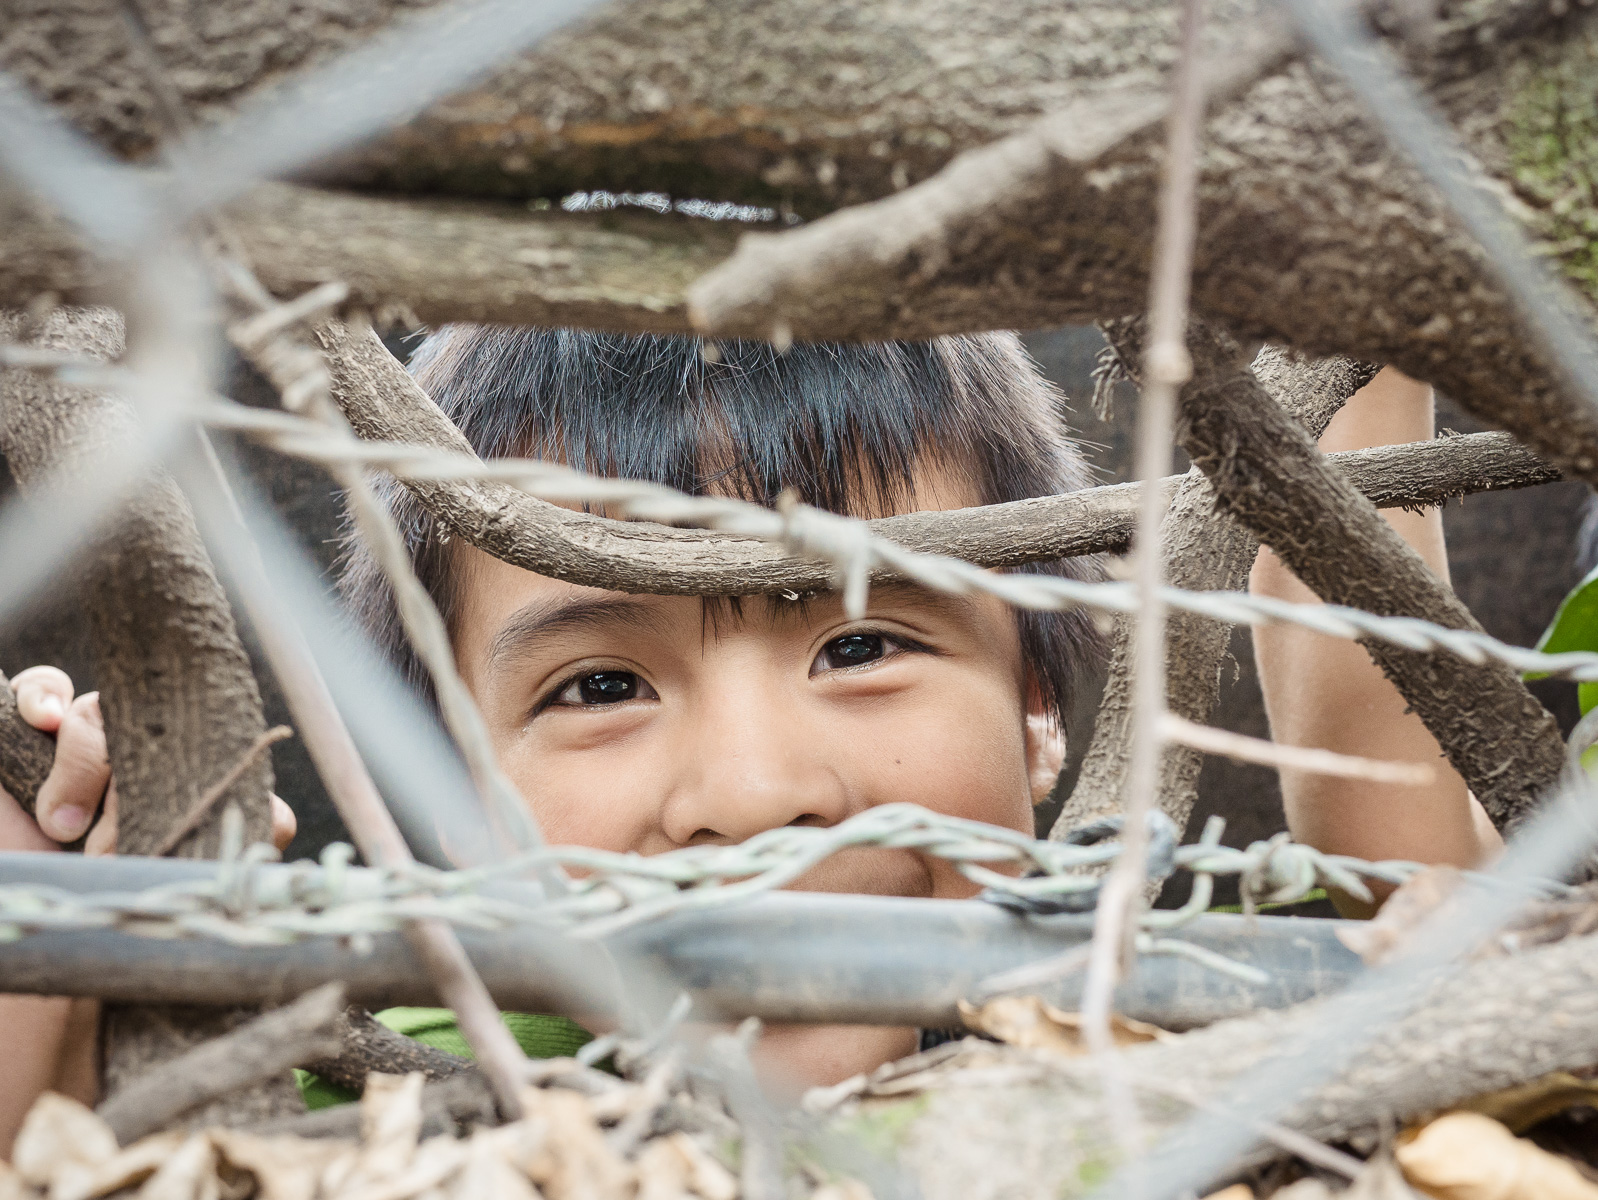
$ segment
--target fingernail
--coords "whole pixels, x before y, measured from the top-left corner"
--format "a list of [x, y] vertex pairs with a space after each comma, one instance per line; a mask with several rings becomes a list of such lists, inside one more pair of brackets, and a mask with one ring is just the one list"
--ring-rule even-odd
[[83, 808], [75, 806], [63, 806], [54, 810], [50, 817], [50, 835], [58, 840], [67, 841], [74, 840], [85, 832], [91, 820], [91, 813]]
[[64, 717], [65, 709], [60, 697], [53, 693], [45, 693], [35, 704], [35, 708], [40, 715], [54, 716], [59, 719]]

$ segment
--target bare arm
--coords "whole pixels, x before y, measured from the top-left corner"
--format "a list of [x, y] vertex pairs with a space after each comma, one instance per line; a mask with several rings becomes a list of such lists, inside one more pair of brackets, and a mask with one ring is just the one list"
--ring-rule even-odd
[[[1325, 851], [1375, 859], [1404, 859], [1466, 866], [1489, 856], [1502, 844], [1485, 813], [1441, 754], [1435, 740], [1359, 645], [1282, 624], [1254, 629], [1254, 646], [1270, 726], [1277, 741], [1382, 759], [1428, 763], [1436, 768], [1436, 782], [1427, 786], [1382, 785], [1282, 770], [1281, 783], [1289, 828], [1296, 839]], [[1319, 445], [1326, 452], [1423, 440], [1433, 436], [1433, 400], [1431, 388], [1387, 367], [1332, 420]], [[1440, 511], [1430, 508], [1421, 514], [1388, 509], [1382, 514], [1445, 583], [1449, 578]], [[1249, 582], [1253, 592], [1299, 602], [1318, 599], [1267, 549], [1260, 551]]]

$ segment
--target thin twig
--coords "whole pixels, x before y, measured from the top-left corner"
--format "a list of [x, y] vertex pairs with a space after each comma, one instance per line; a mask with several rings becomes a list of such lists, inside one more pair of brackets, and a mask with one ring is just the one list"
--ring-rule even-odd
[[1149, 307], [1150, 338], [1137, 429], [1136, 474], [1143, 483], [1135, 543], [1135, 576], [1139, 607], [1133, 654], [1133, 724], [1121, 855], [1106, 880], [1097, 909], [1082, 1004], [1085, 1041], [1102, 1065], [1104, 1087], [1124, 1157], [1130, 1164], [1138, 1158], [1142, 1122], [1118, 1056], [1111, 1023], [1115, 987], [1125, 964], [1131, 961], [1137, 906], [1142, 903], [1148, 843], [1147, 818], [1155, 805], [1165, 701], [1165, 610], [1161, 594], [1163, 566], [1159, 529], [1167, 507], [1159, 482], [1170, 471], [1177, 389], [1192, 375], [1185, 338], [1196, 222], [1197, 147], [1204, 106], [1204, 83], [1199, 67], [1200, 0], [1183, 0], [1180, 55], [1174, 70], [1165, 177], [1161, 188]]
[[1164, 740], [1240, 762], [1379, 783], [1422, 786], [1435, 782], [1436, 770], [1427, 764], [1388, 761], [1343, 754], [1320, 748], [1295, 746], [1247, 736], [1193, 722], [1167, 711], [1161, 718], [1160, 729]]
[[236, 763], [225, 772], [223, 776], [204, 792], [187, 814], [168, 834], [153, 852], [157, 858], [171, 853], [180, 843], [202, 823], [212, 808], [249, 768], [260, 754], [274, 744], [294, 736], [293, 730], [287, 726], [279, 725], [265, 731], [245, 750]]

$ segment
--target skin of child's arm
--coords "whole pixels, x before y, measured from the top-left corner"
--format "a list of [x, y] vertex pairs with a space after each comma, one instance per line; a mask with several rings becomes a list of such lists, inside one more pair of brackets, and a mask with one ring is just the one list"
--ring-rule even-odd
[[[1500, 848], [1502, 842], [1479, 804], [1441, 754], [1437, 742], [1359, 644], [1276, 623], [1253, 629], [1258, 671], [1273, 737], [1280, 742], [1378, 759], [1424, 763], [1436, 768], [1435, 782], [1426, 786], [1379, 784], [1288, 770], [1280, 772], [1287, 823], [1295, 839], [1324, 851], [1375, 860], [1400, 859], [1468, 866], [1477, 864]], [[1319, 443], [1323, 453], [1424, 440], [1433, 437], [1434, 406], [1431, 388], [1387, 367], [1337, 414]], [[1449, 578], [1440, 509], [1417, 513], [1385, 509], [1383, 516], [1446, 584]], [[1261, 548], [1250, 577], [1251, 592], [1297, 602], [1314, 602], [1318, 599], [1270, 550]]]

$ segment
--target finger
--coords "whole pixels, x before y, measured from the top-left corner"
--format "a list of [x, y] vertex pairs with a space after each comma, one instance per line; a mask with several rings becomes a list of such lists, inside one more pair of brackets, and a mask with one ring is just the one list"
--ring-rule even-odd
[[52, 666], [36, 666], [23, 671], [11, 679], [11, 685], [17, 697], [19, 711], [25, 721], [42, 731], [54, 733], [58, 730], [74, 698], [74, 687], [71, 679], [64, 671]]
[[271, 808], [271, 836], [273, 844], [280, 853], [285, 850], [297, 832], [297, 818], [288, 804], [273, 792], [270, 796]]
[[36, 817], [44, 832], [62, 842], [69, 842], [81, 836], [88, 830], [109, 783], [110, 773], [106, 742], [98, 701], [98, 693], [89, 693], [76, 699], [69, 707], [56, 735], [57, 743], [54, 765], [38, 794]]
[[33, 817], [26, 812], [4, 788], [0, 788], [0, 851], [43, 851], [60, 849], [59, 845], [44, 834]]
[[85, 856], [105, 856], [114, 855], [116, 851], [118, 810], [116, 782], [113, 778], [106, 789], [103, 811], [85, 841], [84, 852]]

